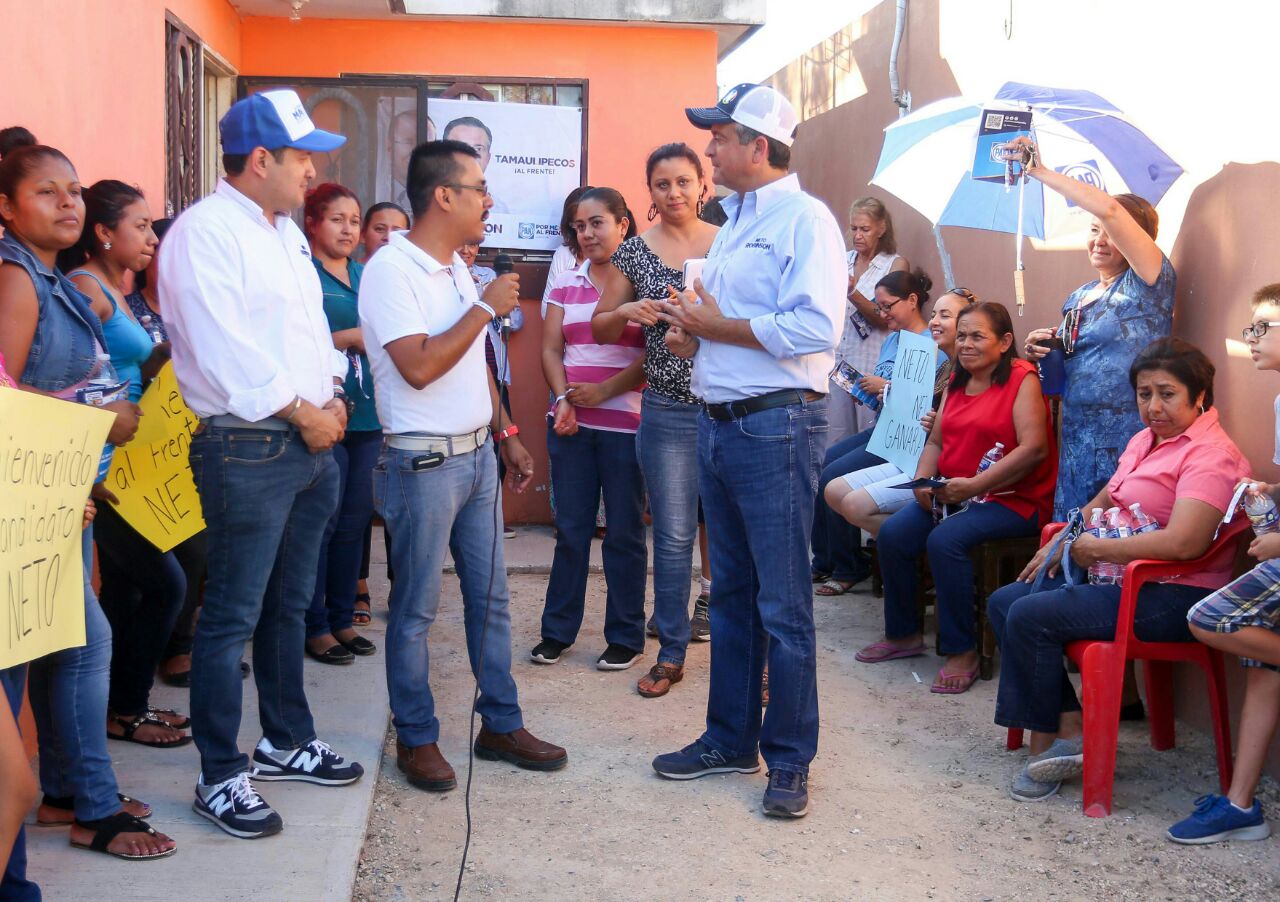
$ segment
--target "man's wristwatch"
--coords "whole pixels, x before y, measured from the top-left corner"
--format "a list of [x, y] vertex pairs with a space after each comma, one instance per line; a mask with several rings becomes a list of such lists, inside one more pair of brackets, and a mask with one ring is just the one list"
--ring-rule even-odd
[[335, 385], [334, 390], [334, 397], [344, 403], [348, 419], [352, 416], [356, 405], [354, 401], [346, 395], [345, 388]]

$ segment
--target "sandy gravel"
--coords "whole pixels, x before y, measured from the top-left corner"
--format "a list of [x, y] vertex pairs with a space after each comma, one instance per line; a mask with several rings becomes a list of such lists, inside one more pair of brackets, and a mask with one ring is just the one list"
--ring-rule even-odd
[[[652, 756], [684, 745], [700, 733], [706, 695], [707, 645], [691, 648], [685, 681], [663, 700], [643, 700], [633, 690], [641, 670], [602, 674], [592, 666], [602, 648], [603, 576], [591, 576], [587, 619], [578, 644], [554, 667], [532, 665], [526, 655], [536, 641], [545, 576], [512, 577], [516, 674], [529, 728], [570, 750], [570, 767], [549, 776], [478, 760], [473, 791], [475, 828], [462, 898], [679, 900], [998, 899], [1280, 899], [1280, 840], [1183, 849], [1162, 838], [1168, 825], [1189, 811], [1194, 797], [1216, 786], [1211, 741], [1185, 728], [1179, 748], [1161, 754], [1150, 749], [1141, 725], [1122, 729], [1114, 814], [1105, 820], [1082, 816], [1078, 783], [1044, 804], [1015, 804], [1005, 791], [1021, 757], [1003, 749], [1004, 733], [991, 723], [996, 683], [982, 683], [961, 698], [943, 698], [927, 692], [939, 662], [927, 657], [868, 667], [852, 661], [852, 651], [874, 638], [881, 622], [879, 601], [864, 593], [817, 601], [822, 735], [810, 782], [811, 814], [796, 823], [765, 819], [758, 808], [765, 775], [712, 777], [686, 783], [660, 780], [648, 766]], [[355, 891], [356, 900], [451, 899], [464, 838], [463, 790], [437, 796], [411, 788], [395, 768], [393, 741], [378, 789]], [[472, 688], [466, 665], [456, 584], [450, 576], [441, 615], [433, 630], [433, 682], [444, 727], [442, 750], [465, 779], [467, 714]], [[1280, 792], [1268, 782], [1262, 802], [1280, 817]], [[657, 644], [651, 640], [644, 666], [652, 663]]]

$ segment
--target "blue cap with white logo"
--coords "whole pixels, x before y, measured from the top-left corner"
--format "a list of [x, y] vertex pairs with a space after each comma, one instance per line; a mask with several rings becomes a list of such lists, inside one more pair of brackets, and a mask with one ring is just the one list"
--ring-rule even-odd
[[219, 128], [223, 152], [230, 154], [248, 154], [258, 146], [272, 151], [285, 147], [318, 152], [332, 151], [345, 144], [347, 137], [316, 128], [296, 92], [287, 88], [257, 93], [234, 103], [220, 121]]

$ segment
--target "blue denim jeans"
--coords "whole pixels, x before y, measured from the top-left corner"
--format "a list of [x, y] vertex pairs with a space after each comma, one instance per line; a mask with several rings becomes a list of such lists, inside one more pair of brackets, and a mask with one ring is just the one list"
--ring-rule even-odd
[[[0, 902], [40, 902], [41, 892], [35, 883], [26, 879], [26, 864], [25, 829], [20, 827], [0, 880]], [[16, 722], [21, 711], [28, 665], [22, 664], [6, 669], [0, 669], [0, 690], [3, 694], [3, 701], [8, 707], [0, 712], [0, 716], [12, 716]]]
[[607, 590], [604, 629], [605, 640], [639, 651], [644, 649], [644, 607], [648, 557], [643, 519], [644, 485], [637, 458], [634, 434], [581, 427], [573, 436], [559, 436], [548, 426], [547, 442], [557, 500], [555, 519], [557, 538], [541, 624], [541, 636], [571, 646], [575, 641], [583, 619], [592, 538], [595, 528], [598, 498], [603, 490], [608, 527], [601, 547]]
[[[1115, 636], [1121, 586], [1079, 584], [1067, 587], [1060, 576], [1046, 580], [1034, 594], [1031, 583], [1015, 582], [996, 591], [988, 600], [988, 614], [1001, 654], [995, 722], [1002, 726], [1056, 734], [1061, 713], [1079, 711], [1081, 706], [1063, 663], [1066, 643], [1087, 639], [1108, 640]], [[1207, 589], [1169, 583], [1143, 585], [1139, 593], [1134, 622], [1137, 638], [1152, 642], [1193, 641], [1186, 620], [1189, 609], [1211, 591]]]
[[64, 649], [29, 663], [29, 695], [37, 729], [40, 787], [47, 796], [75, 798], [75, 816], [82, 821], [104, 818], [120, 810], [118, 788], [107, 749], [106, 718], [112, 636], [110, 628], [91, 586], [92, 552], [92, 528], [83, 532], [85, 619], [86, 643], [82, 646]]
[[294, 749], [316, 738], [303, 684], [304, 616], [313, 596], [321, 537], [337, 503], [337, 468], [329, 451], [311, 454], [297, 432], [211, 427], [192, 438], [190, 461], [207, 525], [208, 575], [203, 607], [194, 636], [191, 689], [192, 727], [206, 785], [223, 781], [249, 769], [249, 760], [237, 745], [242, 703], [241, 657], [247, 642], [253, 639], [253, 674], [256, 682], [263, 735], [278, 749]]
[[675, 401], [647, 389], [643, 394], [641, 422], [635, 438], [638, 458], [648, 492], [651, 513], [654, 554], [654, 618], [660, 641], [659, 662], [683, 664], [690, 639], [690, 606], [693, 550], [698, 528], [698, 417], [702, 406]]
[[[817, 750], [819, 726], [816, 681], [816, 647], [809, 565], [809, 544], [826, 421], [826, 400], [822, 399], [753, 413], [730, 422], [713, 421], [705, 412], [699, 417], [698, 475], [715, 574], [710, 603], [712, 641], [706, 730], [701, 741], [729, 758], [761, 752], [769, 768], [806, 773]], [[771, 700], [761, 723], [761, 681], [767, 656]]]
[[917, 599], [917, 557], [926, 550], [935, 585], [940, 654], [957, 655], [976, 648], [976, 588], [970, 550], [987, 540], [1035, 535], [1038, 529], [1036, 515], [1026, 518], [995, 502], [975, 504], [935, 525], [932, 514], [914, 501], [889, 517], [883, 525], [876, 543], [884, 586], [885, 636], [893, 641], [921, 632]]
[[342, 442], [334, 446], [333, 454], [339, 475], [339, 506], [327, 524], [321, 542], [315, 591], [306, 616], [306, 637], [310, 638], [351, 628], [357, 583], [363, 562], [366, 532], [373, 516], [372, 472], [378, 457], [382, 436], [380, 431], [347, 432]]
[[394, 724], [399, 740], [411, 747], [437, 742], [440, 728], [429, 682], [428, 634], [438, 609], [446, 548], [452, 553], [463, 597], [465, 633], [470, 664], [479, 686], [477, 708], [487, 729], [503, 734], [523, 727], [515, 683], [511, 673], [511, 631], [508, 593], [502, 542], [502, 513], [498, 497], [497, 465], [490, 441], [476, 451], [446, 458], [443, 464], [430, 470], [413, 471], [411, 461], [421, 453], [384, 447], [373, 475], [375, 508], [390, 528], [392, 559], [397, 576], [389, 595], [390, 617], [385, 641], [388, 688]]
[[869, 453], [866, 448], [871, 436], [871, 430], [865, 430], [833, 444], [825, 453], [815, 505], [812, 546], [813, 554], [811, 568], [814, 573], [829, 573], [832, 579], [844, 582], [856, 582], [870, 575], [870, 564], [860, 545], [860, 531], [826, 503], [824, 495], [827, 484], [841, 476], [884, 463], [882, 459]]

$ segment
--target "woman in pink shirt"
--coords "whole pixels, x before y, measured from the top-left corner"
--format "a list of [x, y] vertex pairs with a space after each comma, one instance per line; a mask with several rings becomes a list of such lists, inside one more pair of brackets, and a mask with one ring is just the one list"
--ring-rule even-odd
[[[1062, 663], [1065, 646], [1075, 640], [1106, 640], [1115, 636], [1121, 585], [1090, 585], [1083, 576], [1088, 567], [1101, 561], [1121, 565], [1141, 559], [1194, 561], [1208, 550], [1238, 482], [1250, 473], [1248, 462], [1221, 426], [1213, 401], [1214, 366], [1200, 350], [1180, 339], [1161, 339], [1147, 346], [1132, 363], [1129, 376], [1144, 428], [1130, 440], [1111, 479], [1085, 509], [1127, 507], [1136, 504], [1162, 528], [1126, 538], [1079, 537], [1070, 548], [1077, 585], [1065, 586], [1060, 553], [1045, 546], [1015, 582], [996, 591], [988, 601], [989, 616], [1002, 654], [995, 723], [1030, 731], [1030, 758], [1011, 785], [1010, 794], [1018, 801], [1037, 801], [1055, 795], [1064, 779], [1080, 775], [1083, 768], [1081, 707]], [[1229, 581], [1234, 550], [1225, 548], [1205, 569], [1141, 588], [1134, 620], [1135, 635], [1148, 642], [1192, 641], [1186, 621], [1188, 610], [1205, 595]], [[1032, 582], [1043, 566], [1048, 577], [1038, 589]]]
[[645, 340], [640, 325], [628, 324], [616, 341], [597, 344], [590, 325], [613, 254], [625, 239], [636, 234], [633, 219], [620, 193], [610, 188], [591, 188], [580, 196], [571, 222], [586, 263], [559, 276], [548, 293], [543, 335], [543, 372], [555, 398], [551, 406], [547, 442], [556, 501], [557, 540], [541, 625], [541, 642], [530, 652], [533, 662], [552, 665], [575, 641], [583, 618], [591, 539], [595, 531], [597, 502], [603, 491], [608, 526], [602, 549], [607, 592], [604, 632], [607, 646], [596, 662], [600, 670], [624, 670], [643, 655], [647, 552], [643, 519], [643, 481], [636, 453], [635, 436], [640, 420]]

